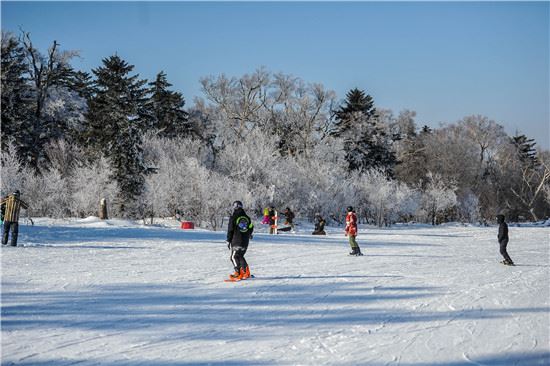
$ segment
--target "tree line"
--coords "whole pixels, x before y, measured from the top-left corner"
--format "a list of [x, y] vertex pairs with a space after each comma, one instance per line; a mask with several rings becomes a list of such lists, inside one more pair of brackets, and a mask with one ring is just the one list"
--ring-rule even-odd
[[511, 219], [541, 220], [550, 214], [550, 152], [537, 149], [535, 141], [524, 135], [509, 136], [501, 125], [485, 116], [475, 115], [435, 128], [418, 125], [415, 111], [404, 110], [397, 113], [376, 106], [374, 98], [361, 88], [351, 89], [341, 101], [334, 92], [317, 83], [309, 83], [298, 77], [261, 68], [239, 77], [229, 77], [224, 74], [200, 78], [203, 96], [195, 99], [193, 107], [186, 107], [183, 95], [172, 89], [165, 72], [160, 71], [154, 80], [142, 79], [131, 64], [116, 54], [105, 58], [90, 73], [74, 69], [70, 62], [79, 53], [61, 50], [57, 41], [44, 54], [35, 48], [28, 32], [17, 35], [2, 31], [1, 60], [2, 127], [1, 131], [2, 195], [18, 188], [32, 204], [34, 215], [60, 217], [96, 215], [100, 198], [108, 198], [113, 216], [136, 218], [171, 216], [177, 209], [189, 219], [215, 229], [219, 227], [232, 201], [239, 199], [259, 214], [265, 205], [290, 206], [304, 218], [319, 213], [335, 221], [341, 221], [346, 206], [353, 205], [364, 220], [380, 225], [389, 225], [399, 221], [440, 222], [452, 221], [479, 222], [492, 221], [496, 214], [505, 213]]

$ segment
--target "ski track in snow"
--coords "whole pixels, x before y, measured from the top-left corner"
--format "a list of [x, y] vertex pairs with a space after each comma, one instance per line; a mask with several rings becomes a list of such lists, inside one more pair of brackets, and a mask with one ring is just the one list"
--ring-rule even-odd
[[39, 218], [34, 226], [20, 226], [19, 248], [3, 247], [1, 252], [2, 290], [2, 365], [216, 365], [449, 365], [550, 365], [550, 227], [510, 227], [509, 251], [517, 267], [501, 266], [495, 227], [486, 228], [452, 225], [441, 227], [360, 228], [358, 240], [365, 257], [348, 257], [349, 246], [340, 229], [330, 227], [328, 237], [309, 236], [310, 226], [300, 226], [297, 234], [270, 235], [256, 232], [246, 257], [256, 278], [236, 283], [222, 282], [232, 270], [223, 232], [179, 230], [175, 225], [146, 227], [119, 220], [103, 222], [91, 219], [63, 222]]

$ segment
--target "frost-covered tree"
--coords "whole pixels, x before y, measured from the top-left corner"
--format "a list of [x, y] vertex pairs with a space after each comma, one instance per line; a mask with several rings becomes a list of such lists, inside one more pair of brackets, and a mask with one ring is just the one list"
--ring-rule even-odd
[[427, 170], [426, 164], [427, 160], [425, 142], [425, 136], [430, 133], [428, 130], [417, 131], [415, 120], [416, 112], [408, 110], [403, 110], [395, 120], [390, 120], [389, 124], [391, 133], [396, 139], [393, 145], [398, 163], [395, 167], [395, 178], [404, 183], [414, 186], [423, 185], [425, 181]]
[[2, 197], [17, 190], [23, 191], [26, 183], [26, 179], [29, 175], [27, 169], [20, 159], [17, 150], [16, 146], [13, 141], [4, 141], [3, 142], [4, 149], [0, 153], [1, 170], [0, 189], [0, 194]]
[[[111, 167], [106, 158], [101, 157], [91, 163], [81, 164], [73, 169], [71, 177], [71, 191], [69, 205], [71, 212], [78, 217], [97, 216], [98, 214], [99, 204], [101, 199], [107, 199], [108, 204], [113, 202], [118, 195], [118, 189], [116, 181], [111, 179], [112, 172]], [[111, 211], [111, 215], [116, 216], [120, 213], [116, 211], [116, 206], [108, 205]]]
[[291, 155], [289, 156], [303, 155], [309, 157], [315, 146], [328, 136], [330, 121], [330, 111], [335, 101], [335, 93], [324, 88], [320, 83], [306, 83], [300, 79], [280, 74], [277, 74], [272, 83], [272, 94], [277, 95], [277, 97], [270, 106], [271, 119], [269, 125], [263, 130], [275, 135], [278, 142], [278, 148], [282, 156]]
[[24, 154], [25, 159], [33, 169], [38, 170], [43, 158], [43, 147], [50, 141], [64, 136], [69, 130], [69, 119], [64, 117], [64, 112], [73, 113], [72, 108], [77, 109], [76, 114], [81, 114], [82, 103], [67, 103], [67, 97], [62, 94], [70, 94], [70, 85], [68, 81], [75, 72], [70, 64], [71, 60], [79, 54], [75, 51], [63, 51], [59, 49], [59, 44], [55, 40], [45, 56], [35, 48], [28, 33], [23, 33], [21, 37], [27, 65], [26, 73], [30, 82], [33, 112], [24, 126], [25, 128], [21, 133], [26, 147]]
[[117, 182], [120, 194], [116, 201], [122, 213], [132, 216], [137, 215], [138, 209], [135, 205], [144, 185], [144, 178], [148, 170], [143, 160], [142, 139], [144, 120], [145, 80], [140, 80], [138, 75], [129, 75], [135, 66], [129, 64], [118, 56], [114, 55], [103, 60], [103, 66], [91, 70], [96, 77], [94, 85], [96, 91], [89, 102], [89, 108], [87, 116], [87, 129], [85, 133], [88, 144], [93, 147], [95, 151], [108, 158], [112, 167], [113, 177]]
[[454, 207], [457, 203], [457, 197], [455, 192], [456, 188], [444, 180], [442, 176], [437, 173], [429, 172], [427, 177], [428, 179], [424, 193], [423, 206], [427, 214], [431, 219], [432, 225], [438, 224], [438, 215], [443, 214], [448, 209]]
[[247, 137], [248, 133], [257, 126], [262, 123], [260, 113], [265, 100], [270, 77], [269, 73], [262, 68], [257, 70], [251, 74], [246, 74], [239, 78], [230, 78], [223, 74], [217, 77], [212, 76], [201, 78], [202, 90], [206, 97], [216, 108], [213, 115], [215, 122], [219, 125], [218, 132], [218, 137], [222, 146], [226, 143], [238, 143]]

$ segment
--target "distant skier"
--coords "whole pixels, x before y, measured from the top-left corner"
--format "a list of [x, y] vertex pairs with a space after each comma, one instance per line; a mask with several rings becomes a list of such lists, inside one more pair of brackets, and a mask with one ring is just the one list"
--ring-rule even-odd
[[295, 215], [288, 206], [283, 213], [284, 214], [286, 219], [285, 220], [284, 224], [290, 226], [290, 229], [293, 233], [294, 231], [294, 225], [293, 221], [295, 217]]
[[234, 273], [229, 276], [229, 281], [237, 281], [251, 277], [250, 276], [250, 269], [244, 257], [248, 247], [249, 241], [252, 237], [254, 226], [250, 218], [245, 212], [241, 201], [233, 201], [233, 213], [229, 220], [227, 235], [227, 245], [231, 252], [231, 260], [234, 267]]
[[19, 217], [21, 207], [28, 210], [28, 205], [20, 199], [20, 191], [16, 190], [15, 192], [9, 195], [0, 202], [1, 209], [3, 212], [3, 220], [4, 218], [3, 228], [2, 245], [7, 245], [10, 229], [11, 231], [11, 246], [17, 246], [18, 235]]
[[268, 213], [269, 217], [269, 228], [270, 226], [269, 234], [275, 234], [277, 233], [276, 228], [277, 230], [277, 213], [274, 207], [275, 206], [270, 206], [269, 209]]
[[312, 234], [313, 235], [326, 235], [326, 233], [324, 230], [325, 224], [326, 224], [325, 220], [321, 217], [320, 213], [316, 213], [315, 216], [315, 228]]
[[352, 252], [349, 253], [350, 255], [359, 256], [363, 255], [360, 250], [360, 248], [356, 240], [357, 232], [357, 217], [354, 210], [352, 206], [348, 206], [347, 209], [346, 224], [345, 231], [345, 235], [348, 236], [350, 247], [351, 245]]
[[504, 259], [501, 263], [508, 265], [514, 265], [514, 263], [510, 257], [507, 252], [507, 245], [509, 240], [508, 231], [508, 226], [505, 221], [505, 216], [500, 213], [497, 217], [497, 223], [499, 224], [498, 239], [499, 244], [500, 248], [500, 253]]

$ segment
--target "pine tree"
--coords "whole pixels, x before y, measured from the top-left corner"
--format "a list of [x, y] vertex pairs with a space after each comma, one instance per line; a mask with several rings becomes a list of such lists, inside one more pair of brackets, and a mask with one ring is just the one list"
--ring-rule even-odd
[[24, 50], [18, 39], [10, 33], [2, 33], [1, 48], [1, 116], [2, 126], [1, 131], [2, 151], [7, 147], [7, 143], [10, 139], [14, 143], [19, 157], [24, 161], [28, 160], [26, 155], [33, 149], [32, 138], [32, 120], [33, 116], [32, 91], [28, 83], [27, 72], [28, 67], [26, 63]]
[[340, 137], [344, 139], [345, 158], [348, 163], [348, 170], [352, 171], [354, 170], [365, 171], [374, 168], [380, 168], [385, 170], [391, 177], [393, 174], [393, 169], [397, 161], [394, 153], [391, 149], [391, 138], [387, 134], [383, 127], [379, 124], [373, 99], [370, 95], [366, 95], [365, 92], [355, 88], [347, 93], [345, 104], [335, 112], [335, 121], [333, 130], [331, 134], [336, 137]]
[[144, 120], [143, 113], [146, 91], [144, 87], [146, 80], [139, 80], [139, 75], [129, 76], [134, 67], [115, 55], [103, 60], [103, 66], [91, 70], [96, 77], [94, 84], [94, 94], [89, 101], [88, 122], [86, 134], [86, 139], [89, 145], [95, 152], [105, 156], [109, 159], [113, 170], [113, 178], [117, 181], [120, 191], [119, 202], [121, 213], [128, 215], [136, 215], [134, 206], [143, 189], [145, 175], [148, 171], [143, 161], [142, 138]]
[[146, 103], [147, 117], [147, 123], [148, 127], [156, 130], [159, 136], [169, 138], [190, 136], [191, 131], [191, 127], [188, 120], [188, 114], [183, 108], [185, 101], [181, 93], [168, 90], [172, 84], [168, 83], [165, 72], [160, 72], [157, 76], [155, 81], [149, 83], [150, 89], [149, 88], [150, 98]]
[[351, 130], [355, 129], [357, 124], [374, 117], [376, 113], [373, 99], [370, 95], [366, 95], [365, 92], [356, 88], [349, 91], [346, 95], [345, 105], [341, 107], [335, 113], [335, 123], [331, 135], [337, 137], [342, 135]]
[[511, 142], [516, 149], [519, 158], [522, 163], [527, 166], [533, 168], [539, 165], [537, 154], [535, 147], [536, 143], [534, 139], [530, 139], [524, 135], [517, 135], [511, 138]]

